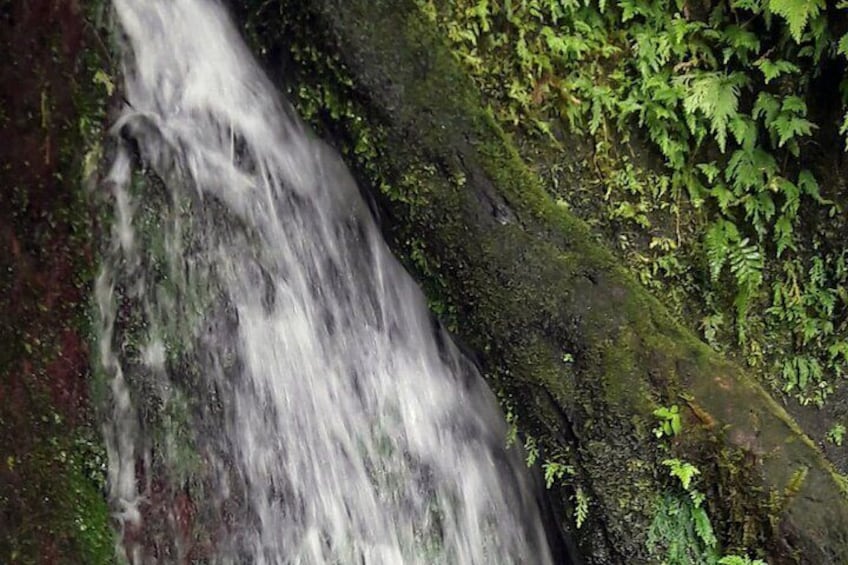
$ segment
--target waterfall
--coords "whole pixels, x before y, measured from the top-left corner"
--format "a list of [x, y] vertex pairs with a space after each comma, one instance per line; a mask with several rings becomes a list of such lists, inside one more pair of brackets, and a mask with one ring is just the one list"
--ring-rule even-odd
[[477, 372], [430, 316], [421, 292], [390, 253], [352, 179], [337, 156], [303, 127], [260, 69], [222, 6], [211, 0], [113, 0], [122, 39], [126, 106], [115, 126], [111, 166], [102, 186], [111, 204], [109, 237], [95, 291], [100, 317], [97, 369], [103, 384], [111, 502], [120, 530], [120, 550], [129, 562], [441, 564], [549, 563], [551, 559], [532, 482], [517, 450], [505, 448], [506, 424], [496, 401]]

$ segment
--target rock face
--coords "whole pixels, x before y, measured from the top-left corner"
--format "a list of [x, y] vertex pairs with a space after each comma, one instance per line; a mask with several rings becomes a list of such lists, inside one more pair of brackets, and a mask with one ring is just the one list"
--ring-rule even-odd
[[[412, 0], [316, 0], [306, 7], [300, 2], [263, 3], [243, 0], [233, 3], [248, 36], [289, 90], [298, 107], [337, 146], [377, 204], [389, 241], [425, 287], [434, 310], [476, 355], [483, 372], [512, 409], [522, 431], [535, 437], [544, 457], [575, 465], [571, 486], [555, 488], [549, 493], [558, 525], [568, 539], [575, 536], [588, 563], [640, 563], [658, 560], [645, 546], [658, 497], [681, 487], [660, 462], [672, 456], [698, 465], [715, 529], [726, 550], [763, 547], [772, 562], [848, 563], [848, 506], [843, 479], [773, 399], [740, 368], [723, 360], [672, 320], [660, 301], [645, 292], [575, 216], [554, 204], [480, 101], [480, 97]], [[653, 433], [656, 407], [680, 405], [684, 432], [661, 443]], [[570, 503], [575, 487], [590, 496], [589, 518], [579, 531], [571, 526]]]
[[[848, 512], [843, 481], [783, 410], [739, 368], [722, 360], [671, 319], [660, 302], [646, 293], [595, 240], [582, 222], [553, 203], [482, 105], [478, 94], [411, 0], [329, 0], [268, 2], [232, 0], [249, 36], [288, 87], [299, 108], [341, 149], [381, 213], [387, 237], [428, 292], [432, 307], [474, 354], [492, 384], [513, 410], [522, 432], [536, 438], [543, 457], [575, 466], [570, 484], [549, 491], [554, 520], [567, 539], [576, 538], [588, 563], [640, 563], [655, 560], [644, 544], [655, 515], [654, 500], [678, 486], [660, 461], [673, 456], [698, 464], [716, 532], [730, 548], [764, 546], [773, 562], [848, 563]], [[0, 83], [3, 179], [0, 208], [2, 311], [0, 377], [0, 562], [111, 562], [112, 542], [103, 494], [100, 439], [91, 422], [84, 312], [91, 282], [90, 211], [81, 192], [80, 173], [97, 162], [96, 139], [111, 81], [99, 69], [93, 16], [100, 2], [86, 2], [87, 16], [76, 2], [10, 1], [0, 9], [0, 42], [6, 56]], [[662, 450], [653, 434], [655, 407], [681, 405], [684, 431]], [[572, 528], [571, 499], [576, 487], [589, 496], [589, 517], [581, 529]]]
[[92, 216], [83, 187], [82, 170], [97, 163], [96, 143], [104, 117], [105, 88], [91, 81], [101, 61], [92, 47], [97, 44], [96, 25], [89, 18], [97, 9], [92, 2], [82, 5], [75, 1], [15, 0], [0, 3], [0, 43], [4, 59], [0, 67], [0, 272], [0, 563], [111, 563], [113, 543], [103, 491], [105, 456], [89, 402], [90, 382], [87, 318], [89, 291], [93, 278]]

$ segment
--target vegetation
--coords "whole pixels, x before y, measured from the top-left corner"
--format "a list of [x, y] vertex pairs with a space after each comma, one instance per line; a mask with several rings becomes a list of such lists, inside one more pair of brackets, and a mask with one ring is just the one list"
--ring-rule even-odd
[[[553, 482], [548, 495], [558, 512], [571, 513], [573, 520], [557, 520], [557, 526], [575, 536], [586, 555], [653, 561], [645, 543], [656, 512], [651, 502], [669, 494], [683, 496], [679, 482], [661, 461], [674, 458], [695, 465], [716, 534], [725, 550], [741, 555], [747, 547], [783, 556], [781, 531], [800, 531], [800, 549], [817, 562], [841, 561], [841, 520], [823, 520], [816, 498], [829, 491], [837, 514], [844, 507], [832, 469], [782, 409], [733, 364], [724, 362], [671, 320], [665, 308], [641, 289], [568, 208], [578, 208], [581, 185], [598, 201], [598, 185], [586, 184], [585, 170], [568, 167], [573, 151], [563, 161], [538, 161], [563, 175], [527, 169], [514, 148], [529, 136], [505, 134], [499, 107], [481, 108], [478, 89], [473, 88], [433, 21], [442, 22], [443, 3], [423, 14], [418, 0], [387, 4], [353, 0], [342, 5], [332, 2], [270, 4], [245, 2], [247, 35], [272, 68], [284, 68], [288, 91], [301, 113], [342, 152], [359, 181], [373, 190], [390, 244], [420, 281], [433, 307], [468, 346], [479, 353], [483, 371], [507, 409], [512, 406], [521, 423], [511, 433], [512, 441], [521, 441]], [[613, 168], [598, 155], [590, 164], [606, 167], [612, 200], [620, 187], [638, 203], [636, 187], [656, 195], [670, 192], [633, 159], [628, 168]], [[674, 453], [657, 449], [655, 410], [679, 402], [678, 413], [688, 432], [668, 438]], [[799, 460], [809, 461], [809, 470], [785, 505], [770, 505], [788, 483]], [[675, 265], [674, 237], [651, 248], [665, 252], [669, 269]], [[587, 499], [584, 526], [576, 530], [578, 488]], [[633, 207], [636, 216], [659, 227], [654, 209]], [[542, 134], [528, 147], [550, 146], [552, 154], [567, 154]], [[681, 234], [692, 226], [681, 196]], [[537, 173], [551, 181], [548, 186], [563, 191], [546, 195]], [[827, 551], [815, 541], [823, 536], [835, 541]], [[620, 148], [610, 131], [610, 155], [617, 156]], [[557, 475], [561, 465], [574, 467], [575, 475]], [[556, 119], [548, 118], [555, 139], [561, 136]], [[724, 339], [722, 326], [714, 323], [716, 343]], [[666, 284], [661, 271], [648, 281]], [[629, 223], [624, 209], [615, 221]]]
[[[844, 204], [830, 170], [820, 162], [821, 146], [839, 146], [837, 130], [848, 92], [842, 80], [848, 46], [846, 2], [830, 7], [821, 0], [418, 0], [420, 7], [443, 29], [455, 52], [486, 94], [501, 123], [533, 131], [553, 144], [566, 143], [563, 129], [590, 135], [593, 148], [586, 168], [596, 173], [586, 192], [556, 195], [575, 208], [604, 192], [606, 205], [594, 212], [595, 221], [614, 232], [617, 245], [646, 285], [667, 291], [681, 311], [698, 320], [704, 338], [715, 348], [739, 352], [765, 378], [803, 403], [823, 404], [845, 374], [848, 357], [848, 272], [844, 247]], [[651, 146], [659, 164], [626, 149], [634, 144]], [[848, 134], [848, 119], [840, 130]]]
[[89, 397], [89, 300], [94, 266], [93, 225], [85, 189], [99, 157], [108, 95], [94, 79], [108, 64], [97, 47], [105, 6], [95, 1], [68, 11], [41, 1], [3, 3], [0, 42], [9, 63], [0, 68], [0, 131], [7, 142], [0, 150], [2, 190], [0, 194], [0, 238], [6, 252], [0, 254], [0, 409], [0, 563], [80, 563], [103, 564], [114, 563], [114, 537], [105, 495], [106, 455]]
[[835, 424], [827, 433], [827, 438], [830, 442], [839, 447], [842, 446], [846, 430], [845, 426], [842, 424]]

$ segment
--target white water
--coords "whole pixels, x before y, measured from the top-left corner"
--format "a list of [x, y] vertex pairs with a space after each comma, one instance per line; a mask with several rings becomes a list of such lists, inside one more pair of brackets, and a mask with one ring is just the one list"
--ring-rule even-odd
[[[389, 253], [348, 173], [340, 162], [293, 118], [253, 59], [222, 7], [209, 0], [115, 0], [116, 14], [126, 40], [124, 62], [127, 108], [115, 128], [118, 147], [105, 185], [114, 203], [112, 238], [96, 290], [101, 316], [100, 363], [109, 382], [109, 420], [105, 426], [112, 502], [123, 534], [119, 550], [133, 563], [180, 562], [198, 558], [221, 563], [438, 563], [442, 564], [545, 563], [551, 561], [533, 492], [518, 453], [504, 450], [505, 425], [496, 403], [471, 365], [432, 322], [420, 291]], [[175, 502], [185, 492], [193, 500], [190, 520]]]

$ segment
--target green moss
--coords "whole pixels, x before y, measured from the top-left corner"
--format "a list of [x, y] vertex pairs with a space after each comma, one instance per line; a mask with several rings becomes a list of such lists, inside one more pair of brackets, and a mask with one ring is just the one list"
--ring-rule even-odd
[[69, 435], [60, 416], [54, 413], [29, 424], [42, 438], [31, 451], [18, 455], [4, 454], [4, 471], [12, 482], [12, 490], [3, 489], [4, 506], [14, 513], [6, 539], [0, 542], [0, 555], [8, 563], [37, 563], [53, 554], [62, 558], [99, 565], [113, 562], [115, 541], [104, 496], [106, 455], [99, 440], [83, 427]]
[[[115, 541], [105, 495], [105, 453], [88, 399], [85, 343], [93, 330], [87, 302], [94, 276], [92, 209], [85, 189], [98, 156], [107, 96], [90, 79], [108, 64], [95, 46], [100, 28], [89, 18], [104, 7], [100, 1], [86, 4], [84, 14], [62, 12], [61, 33], [82, 33], [85, 46], [69, 57], [68, 43], [50, 22], [46, 30], [33, 23], [32, 36], [42, 39], [27, 56], [28, 69], [39, 82], [40, 112], [20, 119], [20, 125], [45, 138], [45, 155], [33, 156], [33, 163], [14, 178], [11, 166], [2, 172], [4, 180], [15, 187], [15, 208], [2, 211], [0, 222], [16, 236], [19, 248], [10, 259], [16, 278], [0, 279], [0, 288], [15, 304], [2, 303], [11, 312], [27, 312], [21, 319], [3, 319], [2, 329], [13, 328], [0, 356], [0, 388], [6, 401], [0, 407], [0, 505], [4, 512], [0, 559], [3, 563], [113, 563]], [[20, 56], [19, 49], [12, 49], [10, 57]], [[39, 275], [52, 282], [43, 284]]]
[[[684, 394], [693, 399], [685, 414], [697, 430], [680, 447], [685, 458], [714, 471], [724, 494], [715, 502], [714, 515], [725, 540], [743, 540], [731, 527], [741, 523], [739, 508], [751, 512], [744, 535], [762, 542], [771, 517], [757, 505], [767, 498], [770, 481], [784, 482], [779, 467], [794, 459], [813, 461], [819, 489], [835, 491], [828, 465], [769, 396], [736, 367], [724, 362], [672, 319], [663, 305], [643, 290], [573, 214], [550, 198], [537, 177], [522, 163], [513, 141], [498, 125], [435, 32], [410, 2], [368, 2], [353, 0], [342, 5], [320, 1], [306, 7], [296, 2], [282, 2], [275, 17], [268, 6], [245, 2], [251, 36], [258, 46], [294, 53], [285, 77], [298, 106], [322, 135], [335, 141], [360, 182], [370, 186], [391, 221], [385, 230], [390, 243], [422, 285], [435, 312], [451, 316], [451, 326], [462, 340], [483, 356], [483, 370], [495, 390], [510, 403], [524, 434], [537, 438], [543, 452], [551, 453], [576, 445], [575, 460], [615, 550], [631, 559], [648, 560], [643, 543], [654, 514], [646, 506], [666, 489], [665, 472], [657, 472], [658, 447], [651, 433], [653, 409]], [[745, 440], [753, 428], [752, 409], [771, 432]], [[781, 450], [764, 459], [787, 435], [798, 438], [791, 453]], [[782, 513], [779, 519], [812, 533], [800, 518], [800, 514]], [[750, 471], [739, 471], [738, 453], [748, 458]], [[574, 361], [562, 363], [566, 352]], [[840, 524], [831, 531], [838, 539]]]

